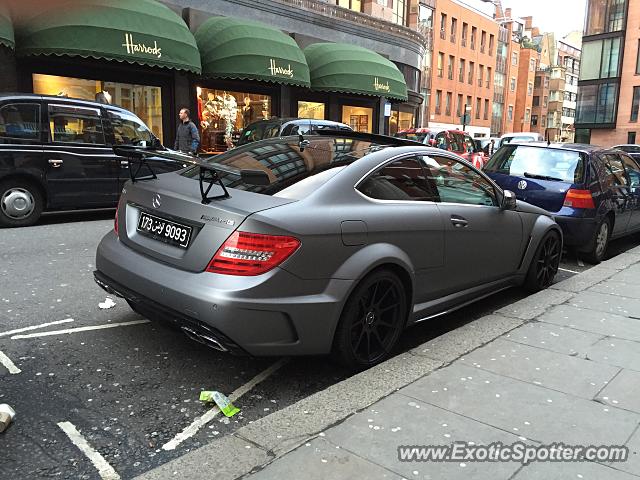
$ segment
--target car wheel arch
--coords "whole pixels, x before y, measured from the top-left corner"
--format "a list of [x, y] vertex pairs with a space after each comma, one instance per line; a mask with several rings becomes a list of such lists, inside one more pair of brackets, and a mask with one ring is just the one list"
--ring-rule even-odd
[[44, 204], [48, 206], [48, 193], [46, 187], [43, 182], [42, 179], [35, 175], [29, 173], [17, 172], [13, 172], [4, 176], [0, 177], [0, 182], [11, 181], [9, 180], [25, 181], [32, 184], [37, 188], [42, 196]]

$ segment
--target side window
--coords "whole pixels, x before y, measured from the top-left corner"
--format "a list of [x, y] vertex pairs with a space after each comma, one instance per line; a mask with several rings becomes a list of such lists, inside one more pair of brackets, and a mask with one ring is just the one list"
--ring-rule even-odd
[[475, 205], [494, 206], [498, 205], [495, 189], [489, 181], [466, 165], [453, 159], [435, 156], [423, 156], [422, 158], [427, 174], [427, 181], [436, 185], [440, 202]]
[[448, 149], [448, 144], [447, 140], [446, 135], [444, 132], [440, 132], [442, 133], [437, 134], [435, 138], [436, 145], [434, 145], [438, 148], [446, 150]]
[[620, 155], [624, 163], [626, 170], [628, 176], [630, 181], [630, 185], [632, 188], [636, 188], [640, 187], [640, 168], [636, 162], [630, 157], [626, 155]]
[[109, 111], [108, 113], [111, 124], [113, 128], [115, 140], [115, 144], [120, 145], [140, 145], [145, 141], [149, 146], [153, 138], [151, 133], [143, 122], [135, 116], [122, 113]]
[[17, 139], [40, 140], [40, 105], [33, 103], [26, 103], [22, 104], [11, 104], [3, 105], [0, 109], [0, 139], [6, 138]]
[[437, 192], [434, 185], [425, 178], [425, 173], [418, 160], [414, 156], [389, 163], [371, 175], [358, 187], [359, 191], [370, 198], [382, 200], [427, 201], [438, 201]]
[[49, 105], [49, 122], [52, 142], [92, 144], [96, 144], [105, 145], [105, 139], [99, 109], [61, 105]]
[[606, 183], [608, 187], [616, 185], [626, 186], [628, 183], [625, 174], [624, 166], [622, 161], [618, 155], [610, 154], [605, 154], [603, 157], [606, 173]]

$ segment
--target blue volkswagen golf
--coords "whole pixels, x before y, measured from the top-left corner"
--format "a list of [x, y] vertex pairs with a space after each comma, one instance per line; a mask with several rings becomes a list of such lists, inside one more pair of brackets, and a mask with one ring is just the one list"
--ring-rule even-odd
[[609, 240], [640, 231], [640, 165], [625, 152], [591, 145], [573, 144], [551, 144], [534, 142], [522, 144], [509, 144], [499, 149], [485, 167], [484, 171], [503, 188], [514, 191], [519, 199], [543, 208], [552, 213], [563, 231], [565, 245], [576, 247], [586, 261], [598, 264], [604, 257]]

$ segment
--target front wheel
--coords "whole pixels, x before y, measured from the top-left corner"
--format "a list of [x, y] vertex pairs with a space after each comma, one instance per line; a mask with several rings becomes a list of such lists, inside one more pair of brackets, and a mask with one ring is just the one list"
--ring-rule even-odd
[[44, 205], [44, 200], [41, 191], [31, 182], [17, 178], [7, 180], [0, 182], [0, 226], [7, 227], [18, 227], [29, 226], [35, 224], [41, 215]]
[[339, 362], [353, 370], [363, 370], [379, 363], [388, 358], [406, 324], [408, 308], [404, 285], [394, 273], [388, 270], [378, 270], [366, 277], [356, 288], [347, 301], [339, 322], [334, 339], [333, 355]]
[[545, 289], [551, 285], [558, 269], [562, 253], [562, 247], [560, 237], [556, 232], [549, 232], [544, 237], [540, 243], [529, 268], [525, 281], [524, 287], [531, 292], [536, 292]]
[[608, 217], [605, 217], [597, 227], [593, 237], [588, 245], [587, 250], [582, 252], [581, 255], [586, 261], [592, 264], [599, 264], [604, 258], [610, 238], [611, 230], [611, 223]]

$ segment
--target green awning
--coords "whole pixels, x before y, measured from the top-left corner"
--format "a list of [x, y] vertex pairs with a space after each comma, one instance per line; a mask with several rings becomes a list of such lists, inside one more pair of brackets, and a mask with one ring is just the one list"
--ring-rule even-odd
[[355, 45], [336, 43], [317, 43], [306, 47], [304, 51], [310, 71], [312, 89], [316, 90], [359, 94], [373, 96], [383, 96], [390, 99], [407, 101], [407, 89], [404, 76], [392, 62], [373, 51]]
[[214, 17], [202, 24], [194, 35], [201, 54], [203, 76], [211, 78], [248, 79], [309, 87], [309, 70], [303, 53], [294, 40], [283, 32], [259, 22], [226, 17]]
[[199, 53], [193, 36], [180, 16], [161, 3], [153, 0], [70, 0], [63, 3], [55, 1], [55, 7], [47, 8], [47, 2], [41, 2], [38, 6], [38, 13], [16, 28], [16, 53], [21, 56], [36, 55], [64, 55], [96, 58], [190, 71], [197, 73], [201, 70]]
[[9, 15], [0, 8], [0, 44], [13, 49], [15, 47], [13, 25]]

